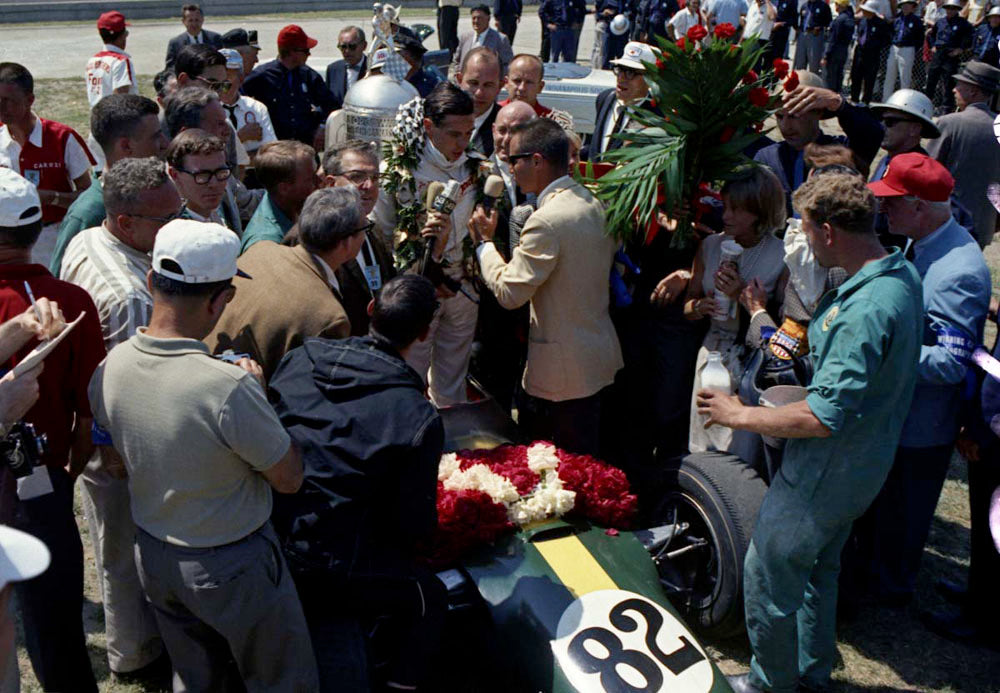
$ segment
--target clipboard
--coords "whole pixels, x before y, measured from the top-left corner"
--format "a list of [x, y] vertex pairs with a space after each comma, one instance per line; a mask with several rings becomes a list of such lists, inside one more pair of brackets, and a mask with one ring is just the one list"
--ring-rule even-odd
[[36, 367], [63, 340], [81, 320], [86, 313], [82, 311], [76, 319], [66, 325], [62, 332], [54, 338], [39, 344], [23, 359], [13, 368], [13, 373], [15, 378]]

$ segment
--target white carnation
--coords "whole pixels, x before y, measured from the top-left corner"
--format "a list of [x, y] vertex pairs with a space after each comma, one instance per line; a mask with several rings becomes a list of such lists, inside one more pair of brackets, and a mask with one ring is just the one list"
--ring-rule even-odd
[[457, 471], [459, 471], [460, 463], [456, 453], [447, 453], [442, 456], [439, 463], [438, 478], [439, 481], [444, 481]]
[[556, 454], [556, 447], [547, 443], [536, 443], [527, 448], [527, 464], [529, 468], [537, 474], [541, 474], [546, 470], [555, 470], [558, 466], [560, 461]]
[[475, 464], [464, 470], [457, 471], [444, 480], [443, 485], [446, 490], [475, 490], [483, 492], [490, 496], [492, 500], [505, 506], [518, 500], [519, 494], [513, 483], [504, 477], [495, 473], [483, 464]]

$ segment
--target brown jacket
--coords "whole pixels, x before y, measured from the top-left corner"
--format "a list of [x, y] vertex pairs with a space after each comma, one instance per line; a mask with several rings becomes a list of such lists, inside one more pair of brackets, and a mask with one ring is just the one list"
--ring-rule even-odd
[[235, 277], [236, 294], [225, 310], [215, 329], [205, 341], [214, 354], [230, 349], [238, 353], [249, 353], [262, 367], [265, 377], [268, 381], [281, 359], [288, 351], [301, 345], [306, 337], [346, 338], [350, 333], [350, 325], [344, 308], [327, 281], [323, 271], [309, 252], [302, 246], [289, 248], [266, 240], [252, 245], [238, 260], [238, 267], [253, 279]]

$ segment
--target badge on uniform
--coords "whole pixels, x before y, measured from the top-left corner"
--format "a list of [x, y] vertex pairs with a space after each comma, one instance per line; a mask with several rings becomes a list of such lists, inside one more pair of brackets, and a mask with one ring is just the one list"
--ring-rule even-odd
[[368, 265], [363, 268], [367, 284], [370, 290], [373, 294], [382, 288], [382, 283], [379, 266], [373, 263]]
[[22, 172], [25, 179], [26, 179], [34, 185], [38, 187], [40, 183], [40, 171], [36, 170], [26, 170]]
[[826, 332], [839, 312], [839, 306], [833, 306], [827, 313], [823, 320], [822, 325], [822, 331]]

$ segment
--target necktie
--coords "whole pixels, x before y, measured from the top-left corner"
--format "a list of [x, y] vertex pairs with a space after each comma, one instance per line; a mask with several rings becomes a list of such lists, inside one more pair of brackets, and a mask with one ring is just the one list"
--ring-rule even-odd
[[237, 105], [232, 105], [222, 104], [224, 108], [228, 111], [229, 115], [229, 119], [234, 128], [238, 130], [239, 128], [238, 120], [235, 112]]
[[[613, 135], [622, 130], [627, 112], [625, 106], [617, 102], [615, 106], [616, 114], [612, 128], [608, 136]], [[619, 148], [622, 146], [622, 141], [614, 139], [609, 139], [606, 147], [606, 151]]]
[[908, 243], [908, 246], [904, 256], [907, 261], [913, 262], [915, 255], [915, 244], [911, 239]]

